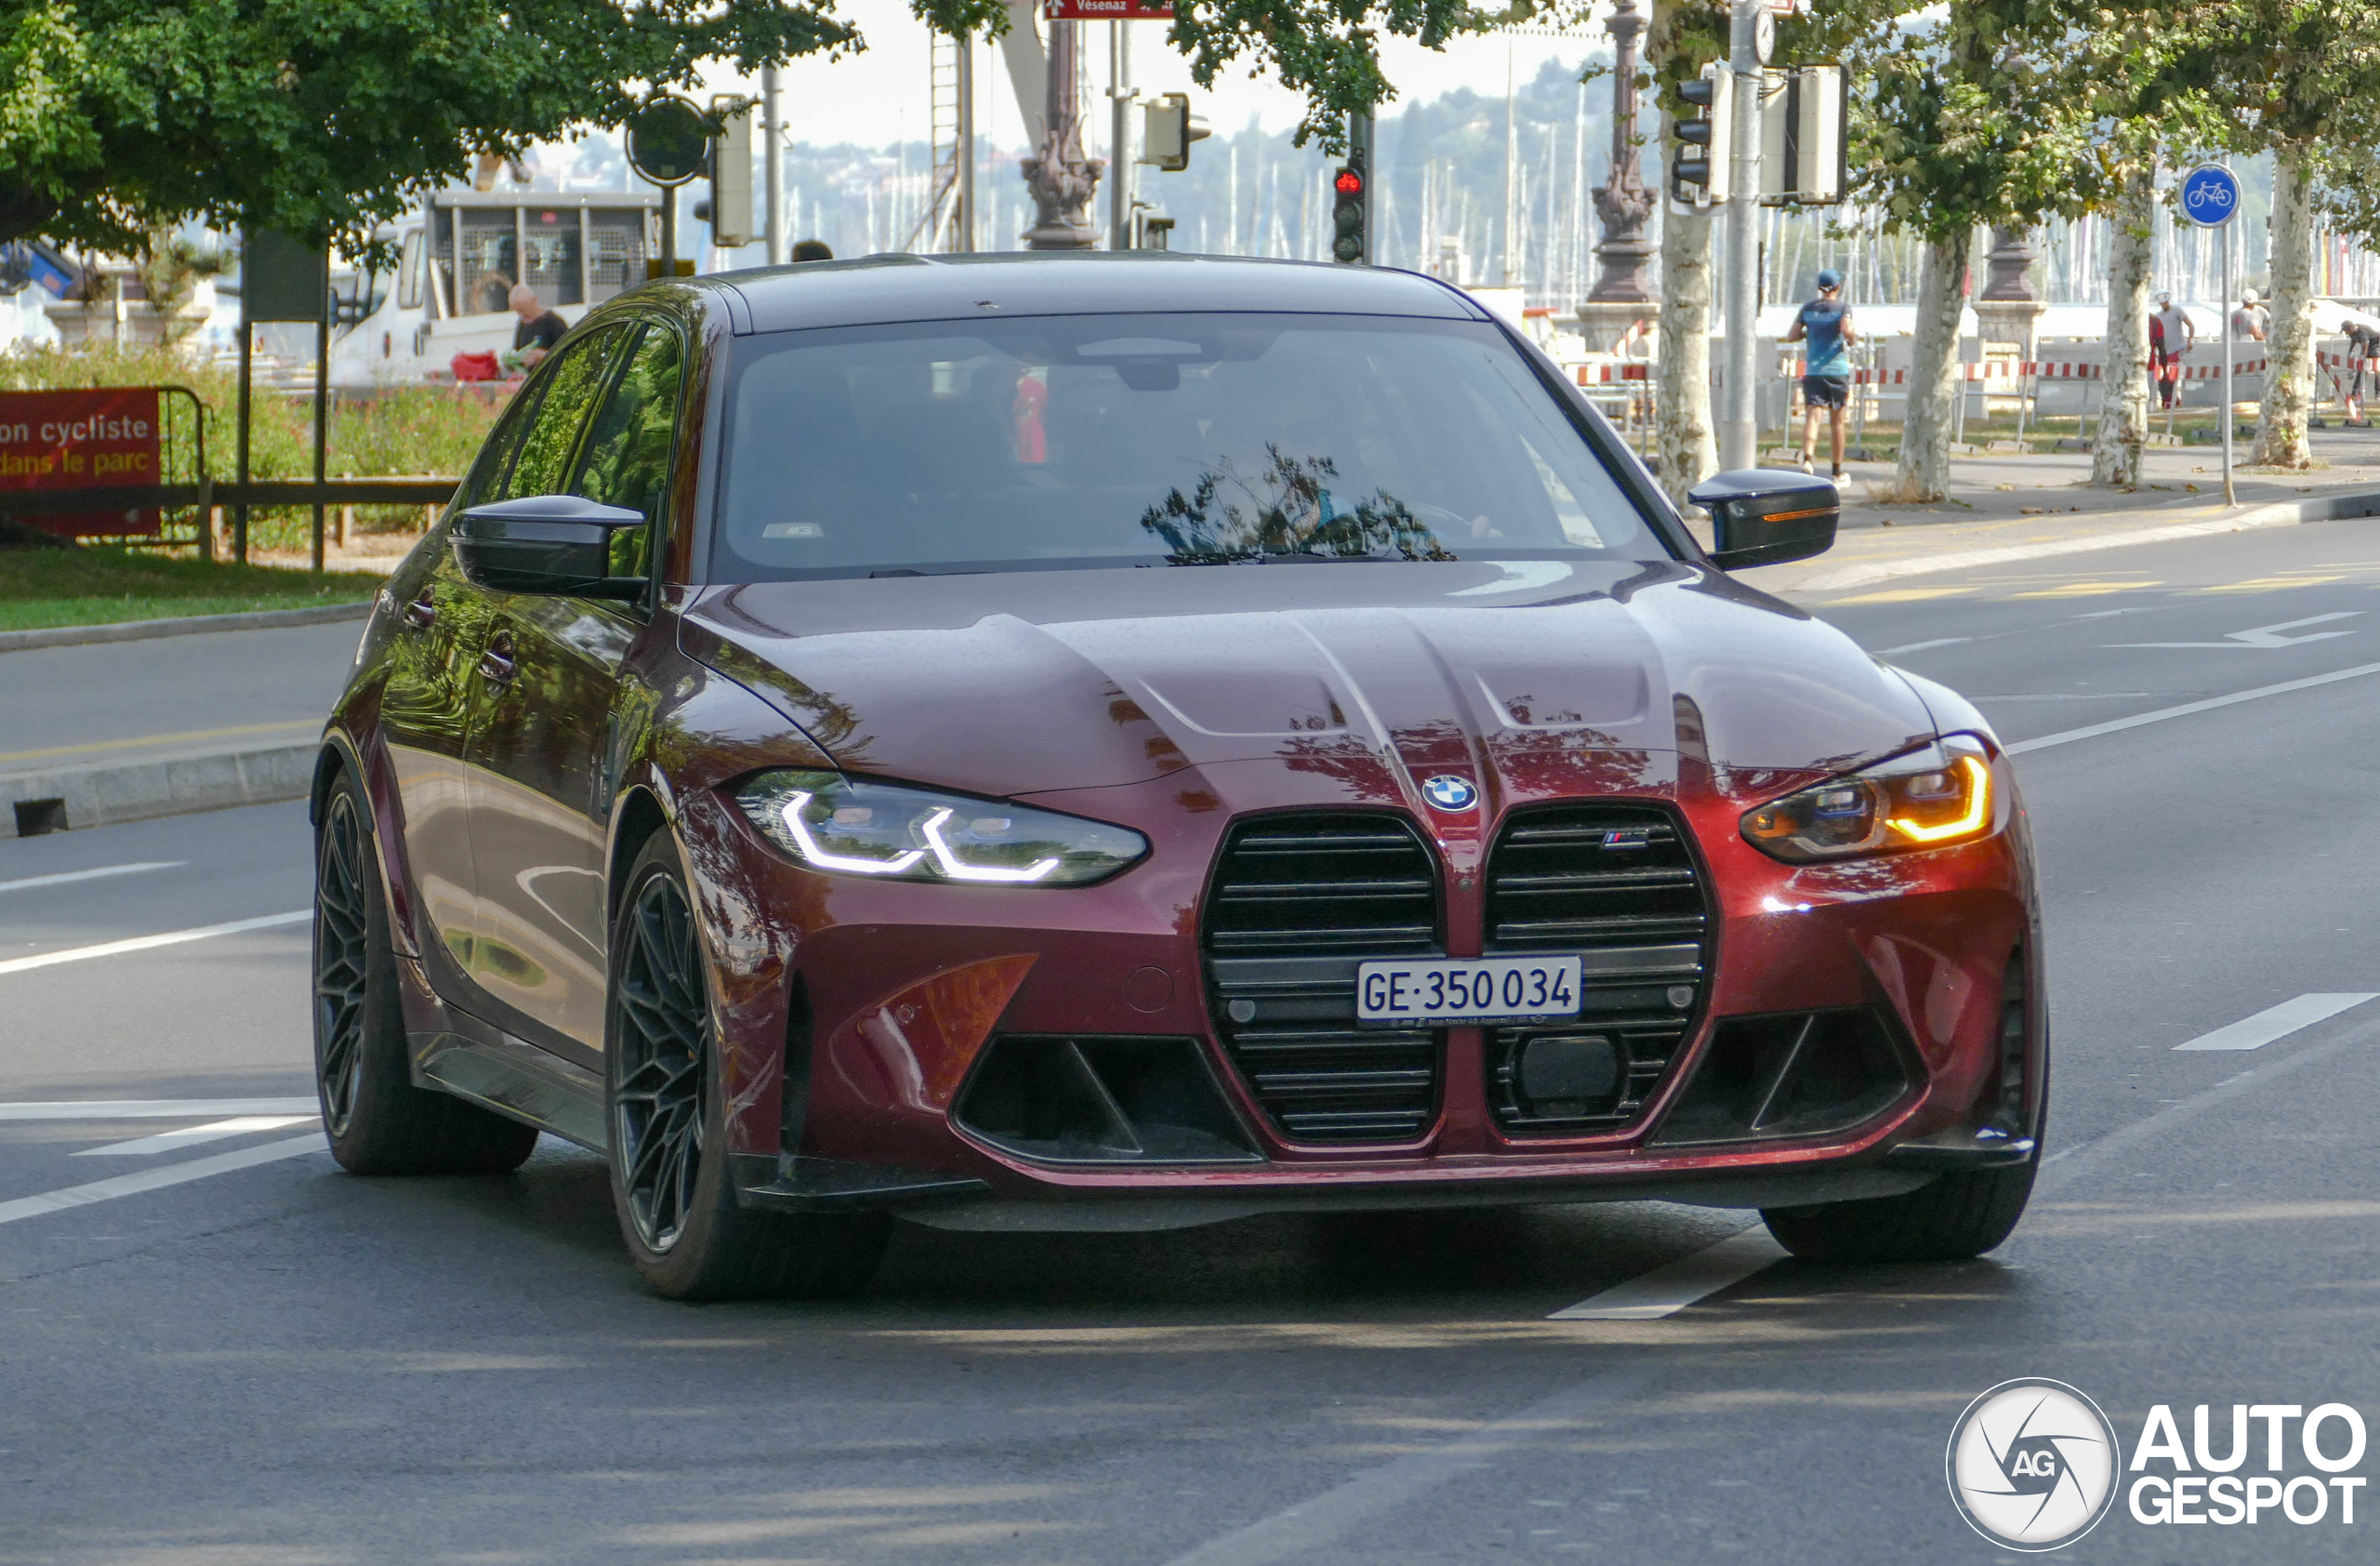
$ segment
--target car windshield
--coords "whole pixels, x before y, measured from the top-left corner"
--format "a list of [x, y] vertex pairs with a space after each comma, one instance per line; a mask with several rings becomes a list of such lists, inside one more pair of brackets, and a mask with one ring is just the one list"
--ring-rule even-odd
[[1585, 557], [1639, 560], [1670, 557], [1569, 411], [1498, 330], [1484, 323], [1380, 317], [1204, 313], [1069, 316], [781, 332], [734, 342], [713, 558], [713, 579], [735, 581], [1048, 567]]

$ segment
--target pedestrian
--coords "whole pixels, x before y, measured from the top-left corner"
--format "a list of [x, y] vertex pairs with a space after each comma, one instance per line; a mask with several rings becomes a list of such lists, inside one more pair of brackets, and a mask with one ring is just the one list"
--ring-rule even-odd
[[2270, 318], [2268, 310], [2261, 304], [2257, 291], [2251, 288], [2242, 291], [2241, 304], [2230, 314], [2230, 333], [2234, 340], [2265, 341], [2268, 338]]
[[568, 322], [544, 305], [536, 290], [524, 283], [510, 289], [509, 306], [519, 318], [513, 346], [527, 365], [535, 366], [569, 330]]
[[791, 253], [791, 259], [796, 262], [804, 262], [834, 259], [834, 254], [830, 247], [822, 241], [815, 239], [806, 239], [796, 243]]
[[2351, 312], [2341, 325], [2346, 340], [2346, 354], [2352, 378], [2345, 402], [2345, 422], [2348, 427], [2369, 428], [2365, 404], [2365, 378], [2369, 365], [2375, 390], [2380, 390], [2380, 318]]
[[2186, 312], [2174, 303], [2170, 291], [2156, 294], [2157, 311], [2151, 315], [2151, 362], [2157, 378], [2162, 409], [2172, 410], [2176, 405], [2183, 359], [2194, 344], [2195, 329]]
[[1831, 476], [1839, 485], [1844, 482], [1844, 422], [1852, 367], [1847, 348], [1860, 339], [1841, 296], [1842, 277], [1834, 269], [1825, 269], [1816, 275], [1817, 298], [1802, 305], [1784, 341], [1808, 343], [1802, 383], [1805, 409], [1800, 467], [1804, 472], [1814, 472], [1813, 456], [1819, 409], [1827, 410], [1831, 435]]

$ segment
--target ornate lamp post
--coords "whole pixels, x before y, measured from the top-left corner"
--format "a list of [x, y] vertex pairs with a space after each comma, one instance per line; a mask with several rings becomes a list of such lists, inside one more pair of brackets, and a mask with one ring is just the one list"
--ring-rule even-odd
[[1638, 99], [1639, 41], [1647, 24], [1633, 0], [1619, 0], [1607, 28], [1617, 46], [1613, 80], [1613, 134], [1608, 178], [1592, 193], [1603, 237], [1594, 248], [1600, 272], [1578, 312], [1591, 348], [1608, 351], [1635, 322], [1658, 316], [1658, 297], [1646, 269], [1656, 248], [1644, 232], [1655, 204], [1655, 193], [1646, 188], [1639, 172], [1640, 152], [1635, 141]]
[[1036, 223], [1024, 236], [1028, 249], [1038, 250], [1089, 249], [1096, 244], [1097, 232], [1091, 219], [1091, 205], [1104, 162], [1084, 156], [1077, 83], [1078, 22], [1052, 20], [1049, 25], [1049, 60], [1044, 138], [1036, 156], [1020, 161], [1020, 168], [1037, 205]]

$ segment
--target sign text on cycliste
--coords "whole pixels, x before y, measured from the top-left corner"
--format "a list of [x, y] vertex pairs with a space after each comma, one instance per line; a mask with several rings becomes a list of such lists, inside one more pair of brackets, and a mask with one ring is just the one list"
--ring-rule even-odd
[[[161, 483], [159, 392], [153, 388], [0, 392], [0, 493], [56, 492], [152, 484]], [[115, 511], [20, 514], [29, 524], [65, 536], [154, 534], [161, 520], [155, 506]]]

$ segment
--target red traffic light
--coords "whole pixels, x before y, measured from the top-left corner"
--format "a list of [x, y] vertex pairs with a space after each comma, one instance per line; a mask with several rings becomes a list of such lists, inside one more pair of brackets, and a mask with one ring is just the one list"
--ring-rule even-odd
[[1364, 177], [1355, 169], [1342, 167], [1337, 172], [1333, 186], [1339, 194], [1348, 196], [1361, 195], [1364, 188]]

